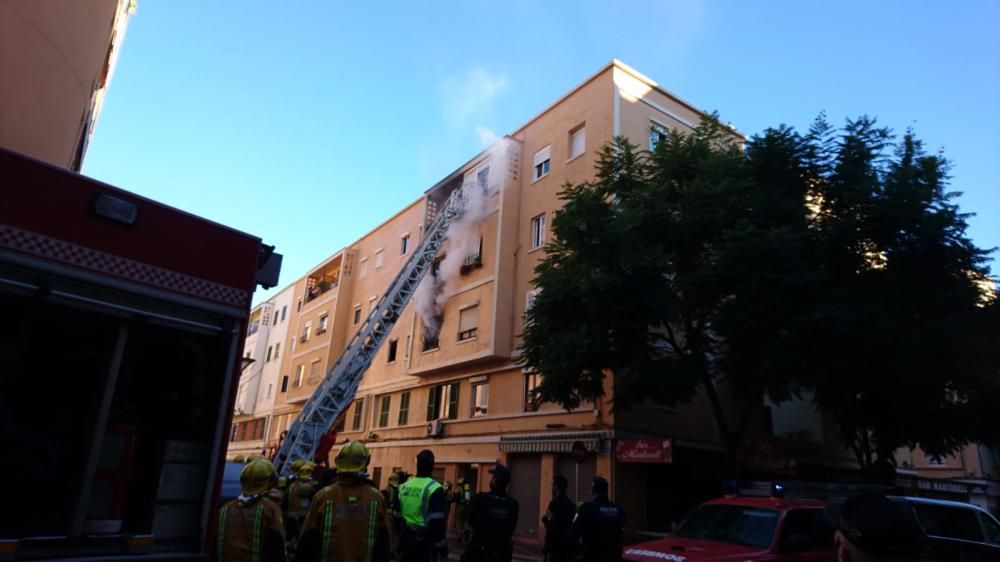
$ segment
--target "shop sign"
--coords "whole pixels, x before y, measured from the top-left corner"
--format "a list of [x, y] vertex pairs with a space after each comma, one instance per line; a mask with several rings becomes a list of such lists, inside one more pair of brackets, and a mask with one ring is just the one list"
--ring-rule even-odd
[[616, 446], [616, 461], [624, 463], [672, 463], [672, 438], [661, 439], [619, 440]]

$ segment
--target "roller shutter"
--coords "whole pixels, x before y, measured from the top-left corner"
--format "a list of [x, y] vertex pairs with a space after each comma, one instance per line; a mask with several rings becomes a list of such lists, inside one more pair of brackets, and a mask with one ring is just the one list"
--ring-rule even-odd
[[509, 492], [519, 503], [519, 517], [515, 534], [537, 536], [540, 518], [539, 509], [541, 483], [540, 482], [540, 465], [541, 457], [537, 455], [515, 455], [510, 457], [510, 468], [512, 475]]
[[[568, 480], [567, 495], [574, 503], [590, 500], [591, 496], [591, 482], [596, 473], [596, 455], [588, 455], [579, 466], [579, 471], [577, 477], [577, 466], [571, 455], [558, 455], [556, 461], [556, 472], [563, 475]], [[606, 474], [602, 476], [610, 480]]]

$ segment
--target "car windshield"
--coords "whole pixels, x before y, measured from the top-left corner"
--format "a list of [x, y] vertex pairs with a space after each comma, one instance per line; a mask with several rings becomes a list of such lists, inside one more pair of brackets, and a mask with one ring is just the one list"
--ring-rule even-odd
[[714, 504], [700, 506], [690, 513], [675, 533], [678, 537], [719, 542], [762, 548], [768, 547], [772, 543], [780, 512], [775, 510], [732, 505], [722, 505]]

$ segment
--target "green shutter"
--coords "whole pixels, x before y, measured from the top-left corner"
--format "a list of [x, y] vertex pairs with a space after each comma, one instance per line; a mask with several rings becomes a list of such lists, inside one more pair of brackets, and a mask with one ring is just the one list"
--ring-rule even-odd
[[451, 384], [449, 396], [448, 410], [448, 414], [447, 418], [452, 420], [457, 419], [458, 415], [459, 392], [460, 384], [458, 381]]
[[429, 388], [427, 411], [426, 421], [431, 421], [435, 419], [435, 413], [438, 397], [438, 387], [437, 386]]

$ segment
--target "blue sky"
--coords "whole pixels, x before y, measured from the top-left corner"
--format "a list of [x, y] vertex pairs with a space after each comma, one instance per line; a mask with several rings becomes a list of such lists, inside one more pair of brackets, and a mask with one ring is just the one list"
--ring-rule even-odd
[[[248, 1], [141, 0], [130, 23], [113, 81], [82, 171], [88, 175], [262, 237], [285, 255], [282, 287], [374, 227], [481, 150], [488, 135], [509, 133], [614, 57], [624, 61], [697, 106], [715, 111], [749, 135], [783, 122], [804, 129], [822, 109], [834, 123], [866, 113], [900, 132], [911, 126], [932, 151], [941, 148], [954, 163], [952, 189], [964, 192], [958, 203], [972, 213], [970, 233], [979, 247], [1000, 247], [1000, 33], [1000, 2], [986, 0], [949, 3], [922, 1], [799, 1], [467, 2], [408, 2]], [[273, 293], [258, 290], [255, 303]]]

